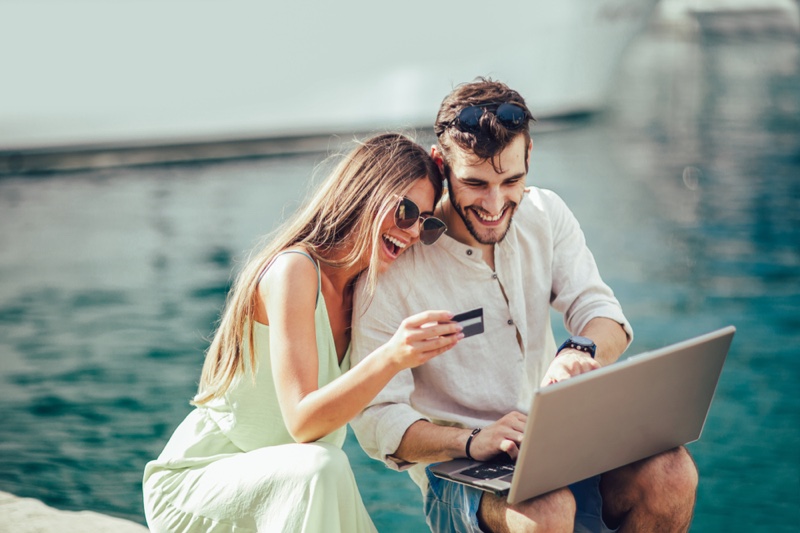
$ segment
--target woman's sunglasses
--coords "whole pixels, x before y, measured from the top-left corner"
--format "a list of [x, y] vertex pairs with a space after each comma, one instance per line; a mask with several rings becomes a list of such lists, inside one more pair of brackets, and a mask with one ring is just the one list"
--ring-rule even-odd
[[421, 216], [419, 208], [413, 201], [405, 197], [402, 197], [394, 213], [394, 222], [397, 227], [404, 230], [411, 228], [419, 220], [421, 221], [420, 240], [424, 245], [430, 245], [436, 242], [442, 234], [446, 231], [447, 227], [443, 221], [433, 216]]
[[[525, 124], [528, 115], [526, 110], [517, 104], [506, 103], [489, 102], [463, 108], [453, 120], [446, 125], [445, 129], [450, 126], [454, 126], [462, 132], [477, 133], [480, 129], [480, 121], [484, 113], [492, 113], [496, 116], [498, 121], [507, 129], [511, 131], [515, 131], [521, 129]], [[493, 110], [489, 108], [497, 107]]]

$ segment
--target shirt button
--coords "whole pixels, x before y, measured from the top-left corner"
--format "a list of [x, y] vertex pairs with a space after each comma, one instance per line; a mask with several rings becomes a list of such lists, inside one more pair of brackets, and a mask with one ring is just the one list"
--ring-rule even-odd
[[470, 256], [474, 253], [473, 252], [471, 249], [468, 249], [466, 252], [467, 255]]
[[495, 279], [495, 281], [498, 277], [496, 273], [493, 273], [492, 275], [492, 279]]
[[513, 323], [514, 323], [512, 319], [510, 319], [507, 321], [508, 325], [513, 325]]

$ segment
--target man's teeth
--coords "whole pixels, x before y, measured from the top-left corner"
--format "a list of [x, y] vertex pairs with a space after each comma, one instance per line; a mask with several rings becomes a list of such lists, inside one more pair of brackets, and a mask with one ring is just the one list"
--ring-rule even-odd
[[504, 212], [504, 210], [498, 214], [494, 216], [487, 216], [486, 214], [476, 211], [475, 211], [479, 218], [480, 218], [485, 221], [490, 222], [494, 222], [498, 220], [503, 216]]
[[406, 244], [398, 240], [393, 237], [388, 235], [383, 235], [384, 239], [385, 239], [398, 247], [398, 248], [403, 249], [406, 247]]

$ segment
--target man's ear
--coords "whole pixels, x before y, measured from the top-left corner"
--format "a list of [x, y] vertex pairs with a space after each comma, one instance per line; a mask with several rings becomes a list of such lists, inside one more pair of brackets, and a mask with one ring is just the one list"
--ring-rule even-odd
[[530, 140], [527, 148], [525, 165], [526, 169], [526, 171], [529, 167], [529, 163], [532, 151], [532, 140]]
[[441, 153], [436, 145], [431, 146], [431, 157], [435, 163], [438, 167], [444, 177], [444, 161]]

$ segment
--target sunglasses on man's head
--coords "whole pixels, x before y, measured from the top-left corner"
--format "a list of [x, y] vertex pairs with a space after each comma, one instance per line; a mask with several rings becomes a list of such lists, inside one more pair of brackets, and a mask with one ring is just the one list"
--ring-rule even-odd
[[[445, 126], [445, 129], [453, 125], [462, 132], [477, 133], [480, 129], [480, 121], [484, 113], [493, 113], [501, 124], [507, 129], [511, 131], [515, 131], [521, 129], [524, 125], [527, 117], [527, 113], [524, 108], [516, 104], [510, 103], [504, 103], [490, 102], [463, 108], [454, 119]], [[491, 107], [497, 107], [493, 111]]]
[[397, 227], [404, 230], [411, 228], [419, 220], [421, 221], [420, 240], [423, 244], [428, 245], [435, 243], [447, 228], [444, 222], [437, 218], [432, 216], [420, 215], [419, 207], [411, 200], [403, 196], [398, 204], [394, 214], [394, 222]]

